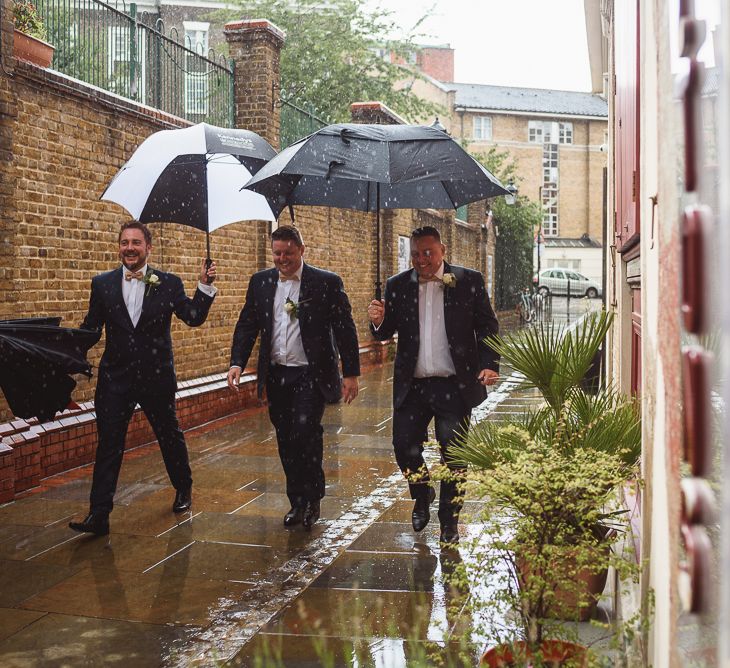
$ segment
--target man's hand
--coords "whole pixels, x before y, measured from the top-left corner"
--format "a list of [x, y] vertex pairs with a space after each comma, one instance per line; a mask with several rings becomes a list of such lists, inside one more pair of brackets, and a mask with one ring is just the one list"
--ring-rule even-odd
[[478, 379], [482, 385], [486, 386], [490, 386], [494, 384], [500, 375], [495, 371], [491, 369], [482, 369], [478, 376]]
[[371, 322], [375, 327], [379, 327], [382, 323], [384, 318], [384, 302], [377, 300], [372, 300], [367, 310], [369, 318]]
[[342, 392], [342, 399], [347, 404], [351, 403], [359, 393], [358, 377], [343, 377]]
[[242, 370], [240, 367], [235, 366], [230, 368], [227, 377], [227, 383], [229, 388], [238, 392], [240, 380]]
[[201, 270], [199, 278], [200, 282], [206, 285], [210, 285], [216, 277], [216, 266], [215, 261], [212, 261], [210, 266], [206, 271], [206, 260], [204, 259], [201, 266]]

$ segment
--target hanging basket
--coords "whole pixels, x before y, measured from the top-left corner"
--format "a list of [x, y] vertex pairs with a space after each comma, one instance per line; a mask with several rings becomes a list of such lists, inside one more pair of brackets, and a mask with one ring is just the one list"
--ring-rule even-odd
[[39, 66], [44, 68], [48, 68], [52, 61], [54, 50], [54, 46], [20, 31], [16, 29], [14, 31], [14, 48], [13, 53], [16, 58]]

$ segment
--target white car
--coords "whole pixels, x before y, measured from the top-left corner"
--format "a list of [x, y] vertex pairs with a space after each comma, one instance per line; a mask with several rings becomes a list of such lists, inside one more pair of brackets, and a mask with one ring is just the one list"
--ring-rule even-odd
[[570, 285], [570, 295], [576, 297], [585, 297], [594, 298], [601, 295], [601, 286], [596, 282], [577, 272], [566, 268], [554, 267], [540, 271], [539, 278], [536, 274], [532, 279], [538, 292], [544, 295], [550, 294], [563, 295], [568, 295], [568, 285]]

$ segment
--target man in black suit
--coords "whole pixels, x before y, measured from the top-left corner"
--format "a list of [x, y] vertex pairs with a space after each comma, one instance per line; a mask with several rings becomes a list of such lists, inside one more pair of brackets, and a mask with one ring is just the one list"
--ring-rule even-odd
[[371, 329], [376, 339], [385, 340], [398, 333], [393, 386], [393, 443], [397, 463], [408, 479], [411, 496], [415, 501], [411, 524], [415, 531], [421, 531], [430, 520], [429, 507], [436, 495], [429, 482], [429, 475], [423, 456], [423, 445], [428, 425], [433, 418], [442, 458], [454, 475], [451, 481], [442, 481], [439, 501], [440, 539], [445, 544], [459, 543], [458, 519], [461, 503], [456, 485], [464, 473], [449, 463], [448, 451], [456, 436], [468, 425], [472, 409], [486, 398], [486, 385], [492, 385], [498, 376], [499, 356], [482, 341], [486, 336], [498, 333], [498, 322], [492, 309], [481, 273], [444, 262], [445, 248], [436, 227], [425, 226], [411, 233], [411, 259], [413, 268], [387, 279], [384, 301], [373, 300], [368, 307]]
[[[309, 531], [320, 515], [320, 500], [325, 494], [325, 476], [322, 468], [323, 448], [323, 430], [321, 426], [325, 403], [337, 403], [341, 398], [348, 404], [358, 395], [359, 349], [356, 328], [352, 318], [350, 304], [339, 275], [303, 263], [305, 247], [299, 230], [292, 226], [281, 226], [271, 234], [274, 268], [257, 272], [250, 279], [245, 302], [234, 331], [228, 385], [237, 390], [242, 370], [246, 365], [258, 335], [261, 340], [257, 369], [259, 398], [266, 392], [270, 419], [275, 428], [280, 458], [286, 478], [286, 492], [292, 507], [283, 518], [286, 528], [301, 524]], [[339, 373], [338, 352], [342, 362], [343, 379]]]
[[98, 439], [88, 517], [80, 522], [72, 522], [68, 525], [76, 531], [104, 535], [109, 533], [109, 519], [123, 456], [127, 428], [136, 404], [140, 405], [156, 435], [168, 474], [176, 493], [172, 510], [177, 513], [191, 509], [192, 480], [185, 440], [177, 421], [175, 405], [176, 380], [170, 331], [173, 313], [190, 327], [204, 324], [217, 289], [210, 284], [217, 274], [214, 262], [207, 270], [203, 261], [197, 291], [192, 299], [186, 296], [181, 278], [152, 268], [146, 263], [152, 248], [151, 233], [145, 224], [131, 220], [122, 225], [119, 235], [119, 256], [122, 266], [93, 278], [88, 312], [80, 328], [97, 332], [99, 339], [106, 328], [106, 343], [99, 367], [95, 398]]

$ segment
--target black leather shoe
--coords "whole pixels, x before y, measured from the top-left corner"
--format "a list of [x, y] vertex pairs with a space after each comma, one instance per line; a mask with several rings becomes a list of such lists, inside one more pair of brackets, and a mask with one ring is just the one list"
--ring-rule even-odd
[[108, 513], [90, 512], [86, 518], [80, 522], [69, 522], [69, 528], [80, 533], [90, 533], [101, 536], [109, 534], [109, 518]]
[[454, 521], [441, 524], [440, 540], [440, 544], [454, 546], [459, 543], [458, 521]]
[[320, 500], [308, 502], [304, 511], [303, 520], [303, 525], [305, 530], [309, 531], [319, 518], [320, 516]]
[[304, 515], [304, 508], [297, 506], [292, 506], [290, 510], [285, 514], [283, 523], [285, 527], [295, 526], [301, 523]]
[[436, 494], [435, 489], [428, 485], [428, 493], [424, 496], [419, 497], [415, 502], [414, 508], [412, 514], [412, 524], [414, 531], [419, 532], [423, 530], [429, 522], [430, 518], [429, 506], [434, 501]]
[[183, 490], [177, 490], [172, 508], [173, 513], [180, 513], [188, 511], [191, 509], [192, 501], [192, 488], [190, 487]]

